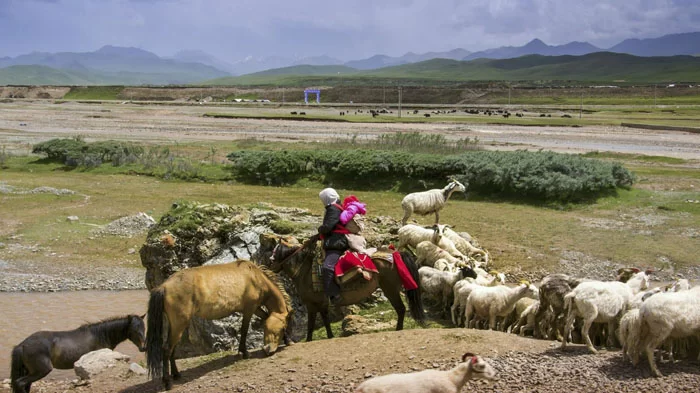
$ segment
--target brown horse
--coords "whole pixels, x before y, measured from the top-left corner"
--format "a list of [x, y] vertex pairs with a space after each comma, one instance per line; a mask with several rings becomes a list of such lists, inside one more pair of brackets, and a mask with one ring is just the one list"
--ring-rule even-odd
[[[264, 328], [264, 351], [268, 356], [277, 350], [281, 338], [286, 338], [284, 334], [291, 311], [291, 301], [276, 276], [266, 268], [245, 260], [239, 260], [231, 263], [195, 267], [175, 273], [151, 292], [148, 308], [148, 325], [146, 341], [148, 369], [153, 378], [161, 377], [166, 390], [172, 388], [168, 366], [172, 368], [172, 377], [177, 380], [180, 376], [173, 354], [175, 348], [193, 316], [208, 319], [220, 319], [240, 311], [243, 316], [238, 350], [244, 358], [248, 357], [246, 342], [247, 331], [253, 314], [265, 317]], [[261, 306], [265, 306], [267, 312], [262, 311]]]
[[[333, 338], [328, 313], [329, 301], [324, 291], [314, 291], [312, 279], [312, 266], [316, 250], [316, 237], [312, 237], [303, 244], [293, 242], [280, 238], [271, 255], [271, 268], [275, 273], [283, 270], [293, 280], [301, 300], [308, 310], [307, 333], [306, 340], [311, 342], [317, 313], [321, 314], [328, 338]], [[402, 330], [406, 308], [401, 298], [402, 283], [395, 264], [380, 258], [371, 258], [380, 274], [373, 274], [370, 280], [356, 280], [352, 287], [341, 286], [341, 302], [337, 305], [347, 305], [359, 303], [371, 295], [379, 286], [392, 305], [398, 315], [396, 330]], [[425, 317], [421, 297], [420, 287], [406, 292], [411, 316], [417, 321], [423, 324]], [[420, 285], [417, 266], [412, 255], [407, 252], [402, 252], [401, 256], [416, 283]]]

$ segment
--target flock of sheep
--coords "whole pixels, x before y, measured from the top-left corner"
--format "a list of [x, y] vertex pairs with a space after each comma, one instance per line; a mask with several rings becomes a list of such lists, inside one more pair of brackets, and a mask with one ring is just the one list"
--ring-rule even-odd
[[[457, 233], [447, 225], [438, 224], [440, 211], [454, 191], [464, 191], [464, 186], [454, 180], [444, 188], [409, 194], [403, 200], [404, 217], [398, 233], [400, 248], [412, 247], [415, 251], [423, 294], [433, 299], [442, 312], [450, 312], [454, 325], [476, 328], [485, 325], [489, 328], [524, 335], [529, 332], [535, 337], [560, 340], [563, 351], [569, 341], [585, 343], [590, 352], [597, 353], [593, 343], [606, 341], [608, 347], [616, 346], [616, 339], [621, 344], [623, 360], [629, 359], [636, 367], [641, 353], [646, 354], [653, 376], [662, 376], [655, 362], [655, 352], [662, 344], [673, 361], [674, 354], [686, 354], [698, 351], [700, 334], [700, 286], [690, 287], [688, 280], [681, 279], [664, 288], [650, 288], [649, 275], [654, 272], [630, 268], [619, 269], [617, 281], [601, 281], [571, 277], [565, 274], [551, 274], [543, 278], [538, 287], [525, 281], [516, 286], [505, 285], [505, 275], [489, 269], [489, 255], [468, 233]], [[419, 391], [458, 392], [471, 373], [462, 372], [460, 377], [449, 376], [471, 367], [476, 362], [490, 368], [483, 360], [471, 360], [450, 371], [422, 376], [433, 389], [411, 390], [411, 386], [416, 386], [419, 373], [379, 377], [365, 382], [358, 388], [358, 392]], [[405, 223], [412, 213], [425, 214], [435, 213], [436, 223], [432, 228]]]

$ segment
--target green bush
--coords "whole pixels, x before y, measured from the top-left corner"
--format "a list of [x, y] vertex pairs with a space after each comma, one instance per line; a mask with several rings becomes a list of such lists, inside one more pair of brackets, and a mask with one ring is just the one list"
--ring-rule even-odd
[[130, 143], [110, 140], [91, 143], [87, 143], [80, 138], [74, 138], [72, 139], [54, 139], [34, 145], [32, 152], [36, 154], [45, 154], [48, 159], [60, 162], [70, 167], [84, 166], [90, 168], [99, 166], [105, 162], [111, 162], [115, 165], [120, 165], [129, 161], [134, 161], [134, 157], [140, 157], [143, 153], [143, 147]]
[[469, 185], [468, 190], [481, 195], [527, 198], [544, 201], [577, 201], [592, 198], [620, 187], [629, 187], [634, 181], [633, 174], [621, 165], [574, 155], [545, 152], [516, 151], [512, 152], [490, 151], [472, 151], [456, 155], [416, 154], [398, 151], [356, 150], [305, 150], [301, 151], [239, 151], [231, 153], [227, 156], [233, 163], [238, 179], [245, 182], [272, 185], [289, 185], [304, 179], [319, 180], [326, 184], [343, 184], [343, 187], [363, 189], [384, 189], [398, 186], [405, 191], [444, 187], [448, 178], [453, 177]]

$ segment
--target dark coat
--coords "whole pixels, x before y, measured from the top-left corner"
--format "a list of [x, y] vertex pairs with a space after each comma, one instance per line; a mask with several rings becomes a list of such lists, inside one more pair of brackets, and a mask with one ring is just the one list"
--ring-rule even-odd
[[323, 243], [323, 248], [327, 250], [333, 250], [344, 251], [348, 249], [349, 247], [346, 236], [342, 233], [334, 232], [340, 224], [340, 217], [342, 210], [338, 206], [331, 204], [326, 207], [322, 225], [318, 229], [319, 234], [323, 235], [324, 238]]

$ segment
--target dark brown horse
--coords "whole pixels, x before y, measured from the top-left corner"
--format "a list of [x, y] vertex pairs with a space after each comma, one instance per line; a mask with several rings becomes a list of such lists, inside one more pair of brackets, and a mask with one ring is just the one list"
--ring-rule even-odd
[[40, 331], [32, 334], [14, 348], [11, 357], [11, 384], [13, 393], [28, 393], [32, 383], [48, 375], [53, 368], [62, 369], [72, 369], [76, 361], [83, 355], [89, 352], [104, 348], [114, 349], [118, 344], [128, 339], [136, 345], [141, 351], [145, 351], [145, 325], [142, 316], [128, 315], [81, 326], [75, 330], [67, 331]]
[[[271, 269], [276, 272], [283, 271], [293, 280], [301, 300], [308, 310], [307, 333], [306, 340], [311, 342], [317, 313], [321, 315], [329, 339], [333, 337], [328, 314], [329, 300], [323, 291], [315, 291], [313, 287], [312, 274], [316, 274], [312, 270], [313, 261], [316, 251], [316, 237], [312, 237], [303, 244], [285, 239], [279, 239], [272, 253], [271, 260]], [[397, 323], [396, 330], [402, 330], [406, 308], [401, 297], [402, 283], [395, 264], [380, 258], [371, 258], [380, 274], [372, 274], [371, 280], [357, 279], [350, 288], [341, 284], [341, 302], [337, 305], [348, 305], [358, 303], [368, 298], [379, 286], [397, 313]], [[411, 316], [417, 321], [423, 324], [425, 317], [421, 297], [420, 287], [406, 292]], [[401, 255], [415, 282], [420, 285], [417, 266], [412, 255], [402, 251]]]
[[266, 268], [245, 260], [239, 260], [231, 263], [201, 266], [183, 270], [174, 274], [158, 287], [152, 290], [148, 306], [147, 361], [149, 372], [153, 378], [161, 377], [166, 390], [172, 388], [169, 370], [169, 365], [174, 379], [180, 378], [173, 354], [176, 346], [193, 316], [208, 319], [220, 319], [228, 316], [235, 312], [242, 313], [241, 335], [238, 349], [243, 357], [248, 357], [246, 342], [247, 333], [253, 314], [263, 316], [261, 305], [268, 309], [264, 314], [264, 350], [267, 355], [274, 353], [284, 335], [291, 309], [288, 296], [274, 274]]

